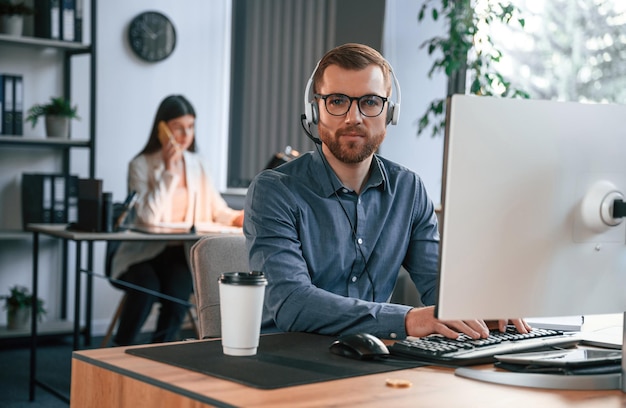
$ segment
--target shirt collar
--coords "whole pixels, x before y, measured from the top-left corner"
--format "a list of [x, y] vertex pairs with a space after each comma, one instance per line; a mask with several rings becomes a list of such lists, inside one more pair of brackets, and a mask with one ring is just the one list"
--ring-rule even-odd
[[[339, 179], [332, 168], [328, 164], [318, 151], [313, 151], [313, 160], [315, 164], [314, 169], [316, 173], [316, 177], [323, 177], [324, 180], [328, 180], [328, 176], [332, 179], [331, 183], [325, 182], [321, 182], [320, 185], [321, 190], [324, 196], [328, 197], [332, 195], [336, 192], [345, 188], [347, 189]], [[370, 175], [362, 191], [363, 192], [370, 188], [378, 188], [382, 191], [385, 191], [387, 176], [387, 172], [384, 164], [376, 154], [374, 154], [370, 169]]]

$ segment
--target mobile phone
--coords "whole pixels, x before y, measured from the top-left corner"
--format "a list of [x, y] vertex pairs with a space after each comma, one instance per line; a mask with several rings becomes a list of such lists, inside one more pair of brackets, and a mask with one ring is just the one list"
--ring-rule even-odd
[[164, 121], [160, 121], [158, 125], [158, 136], [159, 140], [164, 147], [171, 140], [173, 144], [177, 144], [176, 143], [172, 134], [167, 125]]
[[621, 360], [622, 351], [613, 350], [590, 349], [569, 349], [565, 350], [556, 350], [515, 354], [499, 355], [495, 356], [496, 360], [501, 362], [513, 364], [521, 364], [541, 366], [564, 367], [577, 367], [604, 364], [618, 364]]

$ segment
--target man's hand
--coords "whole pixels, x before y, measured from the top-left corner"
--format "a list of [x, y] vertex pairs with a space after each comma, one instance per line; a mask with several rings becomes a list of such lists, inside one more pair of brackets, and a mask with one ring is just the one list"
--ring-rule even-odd
[[[440, 334], [448, 338], [455, 339], [462, 333], [474, 339], [485, 338], [489, 336], [489, 328], [487, 323], [482, 320], [455, 320], [445, 321], [437, 319], [434, 315], [434, 306], [411, 309], [405, 319], [406, 332], [409, 336], [420, 337], [426, 336], [432, 334]], [[511, 319], [510, 321], [520, 333], [527, 333], [531, 328], [523, 319]], [[501, 320], [497, 322], [497, 328], [501, 331], [505, 331], [508, 320]]]
[[497, 325], [500, 332], [505, 332], [507, 324], [513, 324], [519, 333], [528, 333], [533, 328], [529, 325], [522, 319], [510, 319], [508, 320], [499, 320]]

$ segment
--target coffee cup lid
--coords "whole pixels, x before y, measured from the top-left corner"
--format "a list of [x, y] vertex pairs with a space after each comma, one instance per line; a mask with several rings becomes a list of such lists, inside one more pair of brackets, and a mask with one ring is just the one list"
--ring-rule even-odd
[[267, 285], [267, 280], [262, 272], [258, 271], [253, 271], [251, 272], [230, 272], [221, 274], [218, 281], [225, 284], [244, 285]]

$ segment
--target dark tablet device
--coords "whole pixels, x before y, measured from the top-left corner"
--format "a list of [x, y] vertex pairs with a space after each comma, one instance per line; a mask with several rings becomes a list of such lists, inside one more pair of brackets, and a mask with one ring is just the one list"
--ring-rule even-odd
[[566, 350], [554, 350], [538, 352], [496, 355], [495, 359], [501, 362], [511, 364], [562, 367], [576, 367], [611, 364], [615, 364], [621, 361], [622, 352], [614, 350], [582, 349], [568, 349]]

